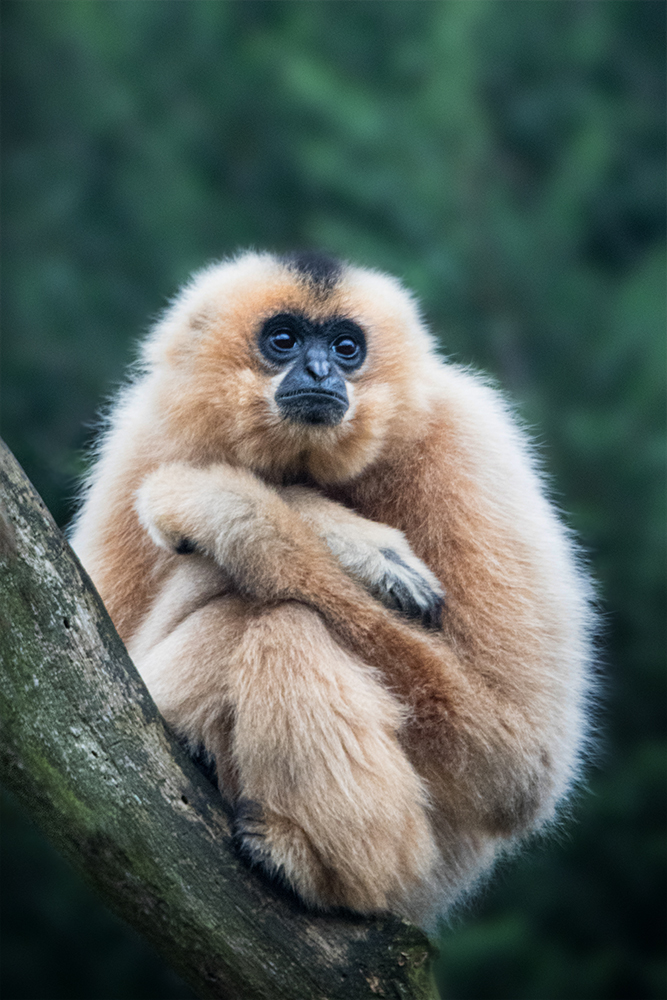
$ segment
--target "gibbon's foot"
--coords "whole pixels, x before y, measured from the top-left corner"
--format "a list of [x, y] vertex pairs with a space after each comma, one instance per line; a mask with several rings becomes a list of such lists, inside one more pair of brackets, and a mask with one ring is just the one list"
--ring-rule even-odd
[[[247, 798], [241, 798], [234, 804], [231, 824], [233, 844], [241, 858], [249, 867], [260, 870], [268, 880], [293, 896], [299, 903], [322, 908], [323, 902], [311, 891], [314, 884], [327, 879], [323, 869], [319, 878], [316, 870], [319, 866], [305, 834], [284, 817], [275, 817], [270, 829], [266, 822], [264, 810], [258, 802]], [[300, 871], [305, 883], [297, 887], [293, 880], [295, 871]], [[291, 879], [286, 869], [290, 869]]]
[[[233, 843], [242, 860], [252, 868], [259, 869], [263, 876], [309, 908], [329, 912], [341, 910], [363, 913], [402, 912], [412, 894], [417, 899], [432, 879], [433, 847], [427, 827], [421, 818], [416, 818], [413, 830], [408, 830], [406, 842], [381, 829], [372, 831], [365, 844], [355, 844], [351, 852], [343, 856], [330, 853], [326, 846], [317, 844], [300, 825], [284, 816], [263, 808], [254, 800], [240, 799], [233, 808], [232, 829]], [[370, 844], [377, 837], [376, 850], [368, 850]]]
[[233, 805], [231, 823], [233, 843], [239, 855], [249, 867], [259, 869], [265, 878], [287, 891], [307, 907], [330, 912], [341, 909], [361, 913], [400, 912], [405, 898], [414, 892], [419, 893], [432, 877], [433, 847], [428, 826], [421, 816], [412, 817], [407, 829], [399, 831], [377, 828], [370, 830], [364, 843], [355, 842], [348, 853], [342, 854], [334, 842], [318, 843], [298, 822], [264, 807], [253, 799], [241, 798]]
[[317, 613], [296, 602], [286, 602], [252, 618], [235, 650], [228, 674], [239, 685], [231, 747], [239, 789], [233, 829], [239, 852], [270, 875], [283, 879], [308, 906], [329, 910], [340, 907], [364, 913], [401, 909], [405, 896], [428, 884], [438, 855], [431, 827], [427, 791], [396, 737], [405, 716], [401, 705], [380, 683], [376, 672], [338, 646]]
[[325, 864], [307, 835], [299, 826], [285, 817], [265, 811], [259, 803], [249, 799], [240, 799], [234, 808], [232, 823], [233, 843], [241, 858], [249, 867], [259, 870], [268, 881], [287, 893], [303, 907], [329, 912], [343, 910], [366, 912], [386, 909], [386, 898], [375, 903], [364, 897], [369, 893], [351, 891], [334, 868]]

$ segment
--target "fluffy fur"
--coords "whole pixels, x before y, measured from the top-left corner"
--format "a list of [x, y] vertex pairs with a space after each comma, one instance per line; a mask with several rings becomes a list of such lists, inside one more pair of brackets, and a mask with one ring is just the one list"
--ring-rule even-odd
[[[235, 805], [237, 842], [250, 859], [281, 875], [307, 903], [323, 908], [345, 906], [363, 912], [392, 911], [429, 925], [486, 870], [500, 850], [552, 819], [576, 778], [584, 740], [590, 629], [589, 589], [565, 530], [546, 498], [525, 438], [498, 393], [477, 376], [439, 359], [413, 301], [393, 278], [347, 265], [304, 267], [300, 259], [250, 253], [202, 271], [182, 292], [145, 342], [143, 369], [112, 410], [72, 540], [165, 719], [194, 748], [203, 746], [215, 761], [221, 789]], [[283, 376], [257, 350], [257, 332], [264, 319], [287, 310], [320, 322], [332, 316], [348, 316], [366, 333], [368, 354], [346, 383], [351, 406], [338, 426], [302, 425], [282, 419], [273, 396]], [[444, 596], [441, 630], [401, 615], [401, 593], [419, 609], [437, 608]]]

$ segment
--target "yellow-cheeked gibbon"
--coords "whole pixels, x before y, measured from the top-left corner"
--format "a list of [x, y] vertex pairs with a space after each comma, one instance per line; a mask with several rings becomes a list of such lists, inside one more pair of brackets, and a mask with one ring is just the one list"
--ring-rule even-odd
[[364, 913], [391, 911], [428, 927], [467, 890], [502, 850], [551, 820], [577, 776], [585, 740], [591, 621], [589, 586], [565, 529], [547, 499], [527, 442], [499, 394], [481, 378], [438, 357], [413, 300], [394, 278], [317, 255], [248, 253], [201, 271], [179, 295], [145, 342], [142, 369], [113, 408], [72, 538], [161, 714], [182, 740], [214, 762], [220, 789], [233, 808], [235, 844], [250, 861], [285, 881], [307, 904], [322, 909], [343, 907]]

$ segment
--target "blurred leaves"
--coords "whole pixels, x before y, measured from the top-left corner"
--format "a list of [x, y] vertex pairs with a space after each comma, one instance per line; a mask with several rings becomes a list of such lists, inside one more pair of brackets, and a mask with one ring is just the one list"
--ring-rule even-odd
[[[661, 1], [511, 0], [330, 0], [326, 3], [274, 0], [186, 0], [89, 3], [85, 0], [7, 0], [3, 5], [3, 433], [59, 521], [65, 524], [94, 416], [133, 356], [133, 342], [193, 269], [244, 246], [283, 250], [316, 245], [357, 262], [393, 271], [415, 290], [448, 355], [495, 373], [537, 433], [561, 503], [590, 553], [600, 585], [604, 687], [600, 760], [562, 835], [506, 869], [476, 906], [443, 933], [442, 994], [454, 998], [650, 998], [663, 996], [665, 700], [664, 696], [665, 8]], [[6, 902], [5, 974], [15, 997], [74, 997], [53, 973], [66, 936], [90, 949], [100, 971], [110, 959], [99, 929], [107, 918], [84, 905], [53, 915], [64, 887], [49, 877], [27, 886], [22, 905], [41, 915], [31, 933]], [[49, 856], [11, 811], [5, 849], [49, 868]], [[93, 961], [79, 969], [84, 996], [107, 997]], [[114, 995], [149, 997], [132, 962]], [[22, 980], [13, 953], [31, 965], [31, 978]]]

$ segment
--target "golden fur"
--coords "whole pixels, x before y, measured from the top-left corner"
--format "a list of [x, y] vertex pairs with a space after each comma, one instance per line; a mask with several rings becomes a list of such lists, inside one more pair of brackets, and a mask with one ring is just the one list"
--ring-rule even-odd
[[[505, 846], [551, 819], [576, 777], [584, 738], [590, 623], [588, 588], [565, 530], [546, 499], [525, 440], [498, 394], [478, 377], [439, 359], [410, 296], [388, 276], [348, 266], [327, 287], [272, 255], [250, 253], [201, 272], [181, 293], [145, 343], [143, 372], [123, 394], [110, 419], [72, 540], [164, 717], [179, 734], [214, 757], [222, 790], [237, 805], [239, 838], [252, 857], [282, 874], [307, 903], [325, 908], [341, 904], [363, 912], [391, 910], [425, 925], [434, 922]], [[280, 378], [256, 349], [257, 330], [265, 318], [288, 309], [318, 320], [334, 315], [350, 317], [366, 332], [367, 360], [347, 381], [351, 406], [338, 426], [301, 425], [282, 420], [273, 397]], [[408, 585], [446, 594], [442, 631], [430, 631], [386, 608], [376, 597], [395, 573]], [[174, 553], [184, 539], [197, 544], [193, 555]]]

